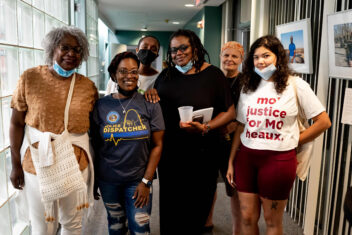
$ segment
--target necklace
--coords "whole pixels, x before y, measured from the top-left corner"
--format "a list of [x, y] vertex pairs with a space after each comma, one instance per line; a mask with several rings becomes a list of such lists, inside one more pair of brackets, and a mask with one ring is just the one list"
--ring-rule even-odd
[[134, 94], [127, 104], [126, 107], [123, 106], [119, 98], [117, 99], [119, 102], [123, 110], [123, 114], [127, 113], [126, 112], [126, 110], [128, 106], [135, 96], [135, 94]]

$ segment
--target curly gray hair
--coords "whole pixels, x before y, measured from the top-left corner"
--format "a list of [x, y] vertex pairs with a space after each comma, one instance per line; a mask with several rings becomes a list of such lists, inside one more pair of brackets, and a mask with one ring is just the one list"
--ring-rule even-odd
[[55, 28], [45, 35], [45, 37], [43, 40], [42, 45], [44, 49], [45, 57], [45, 62], [48, 66], [53, 64], [53, 58], [55, 49], [59, 46], [59, 44], [65, 35], [70, 35], [76, 38], [76, 39], [78, 43], [82, 49], [82, 60], [87, 61], [89, 54], [89, 44], [87, 39], [85, 35], [82, 30], [76, 27], [72, 26], [64, 26], [56, 28]]

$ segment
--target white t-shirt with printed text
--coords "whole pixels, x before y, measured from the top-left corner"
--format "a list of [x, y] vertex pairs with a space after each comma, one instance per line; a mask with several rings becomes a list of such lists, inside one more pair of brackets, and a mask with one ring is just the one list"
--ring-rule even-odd
[[[297, 147], [299, 138], [299, 130], [297, 122], [298, 107], [297, 106], [294, 88], [290, 83], [281, 94], [277, 93], [274, 86], [274, 82], [266, 81], [262, 79], [256, 91], [245, 93], [241, 92], [237, 110], [237, 120], [245, 125], [243, 133], [241, 135], [241, 140], [242, 144], [251, 149], [265, 150], [284, 151], [293, 149]], [[307, 82], [297, 77], [296, 79], [297, 95], [300, 105], [307, 119], [311, 119], [326, 110], [325, 109]]]

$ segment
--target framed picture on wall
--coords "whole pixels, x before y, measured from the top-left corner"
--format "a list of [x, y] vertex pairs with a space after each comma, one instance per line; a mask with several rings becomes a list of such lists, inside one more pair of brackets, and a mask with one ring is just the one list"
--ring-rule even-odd
[[276, 26], [276, 35], [280, 40], [283, 45], [287, 55], [289, 58], [289, 65], [291, 69], [298, 73], [304, 73], [309, 74], [313, 73], [312, 60], [311, 37], [311, 27], [310, 18], [302, 20]]
[[328, 16], [328, 40], [329, 62], [329, 76], [334, 77], [341, 78], [345, 78], [352, 79], [352, 10], [347, 10], [349, 11], [345, 11], [329, 15]]

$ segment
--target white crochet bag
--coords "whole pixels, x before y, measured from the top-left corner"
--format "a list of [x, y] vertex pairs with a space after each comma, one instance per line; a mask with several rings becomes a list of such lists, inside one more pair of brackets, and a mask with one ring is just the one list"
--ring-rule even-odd
[[40, 191], [45, 210], [45, 217], [47, 222], [55, 221], [54, 214], [54, 201], [67, 196], [71, 193], [75, 191], [77, 192], [77, 209], [88, 208], [87, 187], [85, 183], [78, 164], [70, 138], [70, 135], [67, 129], [68, 125], [68, 119], [69, 107], [71, 102], [75, 79], [76, 74], [74, 74], [71, 83], [65, 108], [64, 121], [65, 129], [62, 134], [56, 136], [51, 143], [52, 151], [53, 154], [48, 156], [53, 158], [51, 159], [44, 159], [40, 157], [39, 151], [30, 144], [30, 148], [33, 162], [36, 170], [37, 176], [39, 181]]
[[[297, 166], [296, 173], [300, 180], [305, 181], [306, 177], [307, 177], [311, 161], [314, 141], [310, 141], [310, 142], [304, 144], [297, 147], [296, 154], [298, 164]], [[298, 111], [297, 120], [300, 133], [309, 128], [309, 124], [307, 119], [299, 103], [299, 101], [297, 95], [296, 79], [300, 79], [301, 78], [294, 77], [290, 77], [290, 79], [291, 83], [294, 88], [294, 89]]]

